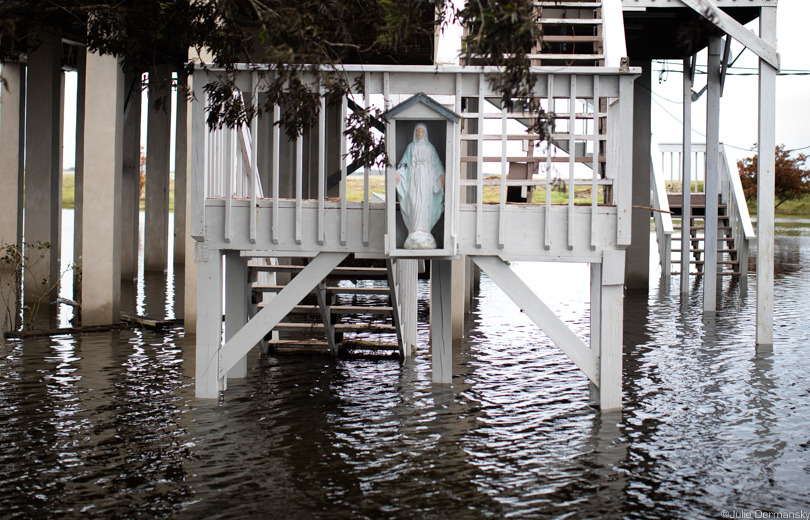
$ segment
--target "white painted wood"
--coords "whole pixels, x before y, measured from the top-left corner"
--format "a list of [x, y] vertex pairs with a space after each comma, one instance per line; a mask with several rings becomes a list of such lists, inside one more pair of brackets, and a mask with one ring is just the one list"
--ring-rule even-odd
[[[249, 175], [249, 194], [251, 202], [251, 209], [256, 207], [257, 190], [261, 190], [258, 168], [258, 81], [258, 73], [251, 73], [252, 87], [251, 104], [255, 114], [251, 120], [250, 138], [246, 140], [243, 135], [243, 141], [250, 144], [250, 153], [246, 155], [244, 163], [245, 168]], [[251, 243], [256, 243], [257, 233], [257, 211], [251, 211], [250, 216], [250, 237]]]
[[706, 196], [705, 213], [704, 246], [703, 307], [703, 311], [712, 312], [716, 311], [717, 269], [718, 251], [717, 253], [718, 223], [719, 164], [720, 73], [720, 57], [722, 44], [719, 37], [710, 37], [708, 49], [708, 82], [707, 97], [706, 164], [705, 187]]
[[691, 139], [692, 102], [691, 95], [692, 91], [691, 58], [684, 58], [683, 63], [684, 70], [683, 79], [683, 145], [681, 158], [682, 178], [682, 208], [681, 231], [681, 253], [680, 270], [681, 274], [680, 289], [682, 295], [688, 295], [690, 290], [689, 274], [690, 270], [690, 251], [691, 239], [689, 229], [691, 225], [691, 184], [692, 180], [691, 169], [692, 144]]
[[472, 256], [473, 260], [521, 309], [583, 372], [594, 383], [599, 386], [598, 363], [598, 358], [584, 342], [569, 329], [567, 325], [548, 308], [540, 299], [500, 258], [492, 256]]
[[[222, 347], [219, 362], [219, 372], [220, 378], [224, 375], [272, 329], [322, 280], [346, 257], [348, 253], [321, 253], [299, 274], [273, 299], [273, 305], [264, 308], [233, 337]], [[201, 298], [213, 299], [208, 295]]]
[[403, 332], [401, 320], [401, 305], [399, 301], [400, 287], [399, 285], [400, 277], [398, 272], [399, 268], [399, 260], [393, 259], [386, 259], [388, 285], [390, 289], [390, 297], [392, 312], [393, 323], [397, 333], [397, 339], [400, 355], [405, 356], [406, 352], [405, 346], [403, 340]]
[[[544, 245], [545, 249], [550, 249], [551, 245], [552, 225], [551, 197], [552, 179], [552, 165], [551, 140], [549, 139], [547, 143], [548, 147], [546, 154], [546, 176], [545, 191], [546, 195], [545, 202], [546, 215], [544, 233]], [[547, 78], [547, 89], [548, 93], [547, 100], [547, 113], [553, 113], [555, 108], [553, 95], [554, 89], [554, 74], [549, 74]], [[549, 131], [552, 135], [555, 131], [555, 119], [552, 118], [549, 122]], [[483, 132], [483, 128], [479, 127], [479, 133]]]
[[593, 108], [592, 135], [592, 140], [593, 150], [591, 167], [593, 172], [591, 188], [591, 196], [592, 200], [591, 207], [592, 211], [591, 218], [591, 249], [595, 249], [597, 241], [597, 222], [599, 173], [599, 109], [601, 100], [599, 90], [599, 80], [595, 77], [594, 82]]
[[432, 363], [432, 382], [439, 384], [452, 384], [452, 328], [451, 293], [452, 287], [451, 262], [444, 260], [431, 260], [431, 341]]
[[225, 211], [224, 236], [225, 242], [229, 242], [233, 231], [232, 218], [233, 180], [236, 167], [235, 143], [233, 143], [233, 132], [226, 130], [224, 134], [224, 152], [223, 156], [224, 166], [223, 170], [225, 177], [225, 191], [224, 195], [225, 199]]
[[[552, 247], [545, 249], [542, 236], [536, 232], [545, 226], [545, 207], [534, 205], [507, 205], [506, 217], [510, 225], [506, 228], [505, 248], [498, 246], [498, 205], [487, 205], [483, 210], [484, 240], [481, 247], [475, 246], [476, 209], [474, 205], [464, 205], [459, 212], [458, 254], [477, 254], [496, 255], [509, 260], [525, 260], [586, 262], [599, 261], [602, 250], [615, 247], [617, 208], [609, 206], [598, 206], [597, 250], [590, 249], [590, 207], [575, 207], [577, 213], [574, 251], [567, 248], [567, 231], [563, 225], [552, 228]], [[221, 233], [206, 238], [212, 247], [250, 251], [276, 251], [281, 256], [298, 255], [310, 256], [313, 252], [332, 251], [354, 252], [382, 257], [386, 250], [386, 225], [385, 206], [381, 203], [371, 204], [371, 234], [369, 247], [362, 244], [360, 233], [353, 234], [345, 245], [339, 244], [339, 202], [326, 202], [325, 234], [327, 239], [323, 245], [317, 243], [315, 233], [306, 233], [301, 244], [296, 243], [294, 235], [295, 200], [280, 201], [280, 228], [284, 231], [279, 235], [279, 244], [272, 244], [265, 239], [253, 244], [249, 242], [247, 230], [249, 202], [236, 200], [233, 209], [235, 232], [230, 243], [224, 243]], [[210, 201], [207, 207], [209, 230], [221, 229], [224, 216], [224, 201]], [[317, 201], [304, 201], [302, 218], [304, 229], [315, 229], [317, 216]], [[351, 203], [348, 213], [348, 228], [359, 230], [362, 224], [362, 207], [360, 203]], [[271, 201], [258, 201], [258, 222], [269, 220]], [[559, 222], [565, 221], [566, 206], [552, 206]], [[440, 250], [431, 253], [440, 256], [452, 256]]]
[[577, 87], [577, 75], [570, 75], [569, 118], [569, 127], [568, 131], [569, 137], [569, 158], [568, 165], [569, 169], [568, 190], [568, 202], [567, 225], [568, 234], [567, 239], [568, 248], [573, 250], [574, 236], [574, 185], [575, 171], [576, 149], [576, 133], [575, 129], [576, 119]]
[[296, 209], [295, 232], [295, 242], [301, 244], [303, 232], [302, 225], [302, 202], [303, 198], [302, 194], [303, 188], [303, 136], [299, 136], [295, 141], [295, 152], [296, 156], [295, 173], [295, 195]]
[[651, 183], [653, 207], [662, 211], [657, 212], [653, 212], [659, 251], [659, 260], [662, 270], [662, 274], [666, 280], [671, 276], [671, 249], [672, 235], [674, 231], [669, 207], [664, 175], [663, 170], [658, 168], [657, 163], [653, 157], [654, 150], [658, 148], [657, 144], [651, 141]]
[[601, 332], [601, 312], [602, 263], [590, 263], [590, 270], [590, 350], [599, 358], [601, 354], [600, 344]]
[[616, 202], [618, 212], [617, 235], [617, 245], [621, 247], [629, 246], [631, 241], [632, 193], [632, 175], [628, 175], [632, 170], [633, 148], [633, 117], [634, 103], [633, 92], [635, 75], [621, 76], [621, 88], [619, 105], [618, 122], [615, 128], [616, 138], [615, 142], [617, 155]]
[[[348, 239], [347, 222], [347, 156], [347, 147], [345, 134], [346, 130], [347, 112], [347, 99], [344, 97], [341, 102], [340, 150], [341, 158], [341, 170], [340, 193], [341, 206], [340, 207], [340, 244], [345, 245]], [[391, 135], [387, 131], [386, 135]]]
[[[206, 82], [207, 73], [202, 70], [196, 70], [193, 75], [191, 87], [194, 93], [194, 99], [191, 110], [193, 144], [191, 148], [190, 180], [191, 188], [189, 194], [190, 218], [188, 223], [190, 236], [197, 241], [203, 241], [205, 233], [205, 185], [211, 165], [207, 164], [208, 160], [210, 137], [205, 127], [205, 107], [206, 97], [203, 87]], [[204, 144], [203, 146], [196, 145], [201, 139]]]
[[[364, 175], [363, 206], [363, 226], [362, 231], [364, 244], [368, 245], [369, 241], [369, 219], [370, 215], [369, 210], [369, 179], [370, 169], [368, 164], [365, 164], [363, 169]], [[370, 82], [370, 73], [365, 73], [364, 90], [364, 109], [370, 109], [371, 105], [370, 100], [370, 90], [369, 86]]]
[[[251, 289], [248, 276], [247, 259], [240, 256], [238, 251], [225, 252], [225, 341], [229, 340], [247, 323], [249, 298], [251, 297]], [[228, 379], [241, 379], [246, 377], [247, 369], [247, 359], [246, 354], [227, 372]]]
[[383, 72], [383, 88], [384, 104], [386, 112], [392, 108], [392, 102], [390, 98], [390, 72]]
[[[506, 107], [504, 106], [501, 111], [502, 131], [501, 141], [502, 145], [501, 154], [500, 196], [499, 207], [499, 235], [498, 242], [501, 249], [504, 245], [506, 229], [506, 220], [505, 216], [506, 198], [506, 178], [508, 173], [507, 152], [507, 126], [508, 120]], [[478, 176], [482, 179], [482, 174]]]
[[599, 387], [600, 405], [602, 412], [622, 409], [622, 344], [623, 322], [623, 287], [619, 285], [603, 285], [601, 291], [601, 328], [602, 332], [600, 340], [601, 352], [599, 360], [599, 367], [601, 383]]
[[[462, 131], [461, 124], [454, 126], [454, 134], [456, 137], [454, 145], [454, 159], [452, 163], [451, 187], [449, 191], [454, 201], [453, 207], [457, 213], [461, 200], [461, 188], [455, 184], [461, 179], [461, 167], [460, 162], [462, 143], [461, 144]], [[457, 73], [455, 76], [455, 103], [454, 108], [456, 114], [462, 114], [462, 75]], [[459, 233], [458, 219], [456, 214], [452, 228], [452, 235], [457, 237]]]
[[281, 116], [280, 111], [280, 107], [277, 103], [273, 108], [272, 143], [273, 148], [272, 163], [272, 196], [273, 206], [271, 224], [271, 240], [273, 244], [278, 244], [279, 228], [278, 229], [279, 211], [279, 193], [280, 171], [280, 125], [278, 124]]
[[396, 159], [396, 126], [393, 121], [386, 121], [386, 148], [389, 159], [389, 163], [386, 169], [386, 182], [385, 221], [386, 225], [384, 246], [386, 254], [389, 254], [396, 249], [397, 244], [396, 225], [396, 188], [397, 184], [396, 177]]
[[742, 226], [742, 235], [747, 240], [756, 238], [750, 217], [738, 169], [729, 167], [727, 157], [724, 146], [720, 144], [721, 158], [721, 166], [731, 185], [731, 191], [730, 195], [733, 199], [739, 215], [740, 222]]
[[324, 88], [322, 84], [319, 90], [320, 96], [320, 108], [318, 128], [319, 133], [318, 180], [318, 216], [317, 239], [318, 243], [322, 245], [325, 241], [324, 226], [324, 205], [326, 174], [326, 113], [327, 109]]
[[729, 15], [720, 9], [711, 0], [681, 0], [681, 2], [707, 19], [727, 34], [734, 38], [739, 42], [777, 70], [780, 68], [780, 57], [774, 42], [770, 43], [765, 39], [759, 37], [746, 29]]
[[608, 67], [621, 67], [621, 59], [628, 56], [626, 48], [625, 37], [624, 20], [622, 9], [621, 0], [602, 0], [602, 13], [603, 27], [602, 31], [604, 52], [605, 56], [605, 65]]
[[[195, 394], [197, 398], [218, 398], [220, 391], [224, 390], [225, 381], [223, 377], [228, 371], [221, 374], [219, 370], [219, 354], [222, 338], [222, 255], [220, 251], [216, 250], [211, 251], [205, 250], [203, 243], [197, 242], [197, 271], [198, 275], [197, 308], [197, 326]], [[234, 364], [241, 358], [234, 359]]]
[[457, 340], [462, 339], [464, 334], [465, 310], [465, 300], [466, 286], [469, 282], [469, 277], [466, 270], [467, 258], [463, 257], [459, 260], [452, 261], [452, 318], [452, 339]]
[[398, 301], [400, 308], [400, 324], [402, 332], [402, 343], [403, 355], [407, 357], [415, 354], [417, 345], [418, 299], [418, 266], [419, 260], [413, 259], [397, 259]]
[[482, 242], [482, 236], [483, 218], [482, 214], [483, 204], [483, 158], [484, 154], [483, 143], [484, 117], [483, 115], [485, 103], [484, 92], [484, 86], [486, 82], [484, 74], [479, 74], [478, 105], [479, 114], [478, 115], [478, 132], [479, 136], [477, 150], [477, 167], [476, 178], [477, 182], [476, 189], [476, 209], [477, 213], [476, 224], [476, 246], [480, 246]]
[[[757, 188], [758, 213], [757, 222], [757, 296], [756, 341], [757, 345], [773, 345], [774, 266], [774, 236], [775, 168], [776, 84], [777, 63], [776, 69], [764, 60], [760, 60], [759, 71], [758, 183]], [[777, 29], [776, 6], [761, 8], [760, 25], [760, 33], [763, 39], [776, 46]]]

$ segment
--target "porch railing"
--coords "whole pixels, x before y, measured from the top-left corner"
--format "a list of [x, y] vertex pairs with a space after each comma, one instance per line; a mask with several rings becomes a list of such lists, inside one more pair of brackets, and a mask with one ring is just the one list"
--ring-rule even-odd
[[[590, 244], [596, 248], [598, 206], [615, 206], [618, 219], [616, 245], [630, 244], [631, 175], [622, 165], [630, 165], [632, 122], [632, 83], [635, 75], [621, 69], [600, 67], [534, 67], [537, 80], [534, 93], [549, 118], [550, 140], [540, 143], [540, 135], [526, 133], [525, 124], [539, 114], [525, 113], [501, 106], [501, 95], [490, 86], [489, 75], [501, 72], [492, 67], [346, 66], [341, 72], [352, 86], [362, 76], [363, 91], [353, 90], [337, 109], [340, 136], [346, 129], [350, 101], [361, 107], [390, 107], [421, 91], [449, 107], [462, 117], [461, 136], [455, 143], [454, 164], [447, 166], [446, 200], [449, 208], [466, 207], [475, 211], [475, 245], [480, 245], [484, 233], [483, 214], [487, 205], [498, 204], [499, 244], [504, 244], [508, 222], [508, 188], [517, 188], [525, 195], [545, 190], [545, 197], [527, 198], [524, 204], [545, 207], [544, 244], [549, 248], [553, 226], [568, 225], [568, 248], [573, 248], [575, 221], [583, 211], [574, 208], [583, 205], [590, 206]], [[374, 202], [370, 194], [368, 169], [363, 170], [362, 202], [349, 202], [346, 191], [349, 161], [346, 138], [340, 138], [336, 150], [334, 140], [327, 156], [327, 104], [322, 96], [318, 123], [308, 131], [312, 139], [298, 138], [289, 143], [278, 123], [282, 110], [277, 104], [270, 115], [269, 129], [260, 134], [258, 117], [239, 128], [209, 131], [204, 123], [206, 95], [202, 87], [222, 71], [198, 67], [192, 81], [197, 101], [192, 108], [192, 132], [197, 144], [192, 151], [191, 235], [200, 242], [205, 238], [205, 204], [224, 204], [224, 242], [229, 242], [234, 233], [234, 207], [269, 208], [269, 236], [257, 236], [259, 211], [249, 211], [248, 232], [251, 244], [266, 240], [271, 248], [279, 242], [282, 231], [292, 231], [296, 243], [301, 245], [305, 233], [314, 233], [318, 245], [326, 243], [326, 212], [335, 210], [339, 221], [339, 244], [346, 246], [350, 233], [359, 233], [361, 242], [367, 246], [372, 237], [372, 209], [383, 209], [385, 202]], [[236, 72], [236, 83], [248, 103], [256, 105], [264, 91], [263, 76], [273, 71], [245, 68]], [[327, 197], [328, 162], [339, 164], [340, 180], [339, 197]], [[271, 158], [266, 172], [260, 172], [258, 156], [263, 147]], [[361, 226], [349, 226], [348, 210], [362, 211]], [[590, 191], [590, 201], [580, 204], [577, 187]], [[282, 170], [282, 146], [290, 146], [288, 165]], [[314, 226], [304, 225], [304, 212], [315, 212]], [[293, 211], [293, 220], [280, 220], [280, 208]], [[313, 73], [309, 79], [314, 90], [324, 92]], [[289, 184], [288, 196], [280, 196], [280, 184]], [[458, 219], [452, 222], [452, 234], [460, 233]], [[562, 194], [561, 205], [551, 200], [554, 193]], [[528, 172], [523, 175], [509, 175], [520, 168]], [[308, 148], [317, 140], [317, 151]], [[291, 224], [294, 230], [279, 229]], [[565, 210], [551, 209], [564, 204]]]

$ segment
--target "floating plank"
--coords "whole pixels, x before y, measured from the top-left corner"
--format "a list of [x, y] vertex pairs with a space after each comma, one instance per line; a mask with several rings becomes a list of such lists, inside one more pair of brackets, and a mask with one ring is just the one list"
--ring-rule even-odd
[[168, 320], [164, 318], [160, 318], [123, 313], [121, 313], [120, 316], [122, 321], [138, 324], [147, 327], [159, 329], [183, 324], [183, 319], [176, 319]]

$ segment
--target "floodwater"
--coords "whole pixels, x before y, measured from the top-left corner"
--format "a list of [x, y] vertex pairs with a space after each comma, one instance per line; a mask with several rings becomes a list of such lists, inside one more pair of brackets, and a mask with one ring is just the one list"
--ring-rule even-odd
[[[810, 221], [778, 223], [776, 258], [775, 345], [771, 348], [754, 347], [756, 273], [739, 282], [726, 279], [718, 287], [719, 312], [708, 317], [700, 311], [699, 284], [685, 302], [681, 300], [677, 276], [667, 286], [653, 273], [649, 294], [627, 293], [624, 353], [624, 411], [603, 414], [591, 403], [587, 380], [485, 276], [468, 322], [468, 333], [455, 352], [453, 388], [432, 386], [426, 326], [420, 326], [421, 344], [413, 361], [379, 355], [336, 360], [326, 356], [249, 357], [248, 379], [231, 382], [221, 401], [206, 401], [193, 398], [194, 356], [181, 328], [165, 333], [129, 331], [1, 342], [0, 350], [0, 518], [436, 518], [718, 518], [810, 513], [810, 334]], [[514, 268], [584, 341], [588, 339], [588, 266], [514, 264]], [[176, 312], [174, 272], [128, 289], [129, 305], [149, 314]], [[427, 319], [424, 297], [420, 303], [421, 318]]]

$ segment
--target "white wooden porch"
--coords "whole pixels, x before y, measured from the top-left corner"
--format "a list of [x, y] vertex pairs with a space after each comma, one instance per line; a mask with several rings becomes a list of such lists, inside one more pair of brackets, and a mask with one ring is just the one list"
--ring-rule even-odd
[[[536, 95], [545, 111], [553, 113], [550, 145], [525, 132], [526, 120], [537, 115], [500, 109], [500, 95], [491, 88], [487, 77], [498, 69], [477, 67], [345, 67], [350, 84], [362, 75], [365, 88], [333, 108], [322, 101], [318, 124], [291, 142], [275, 122], [281, 118], [281, 107], [275, 106], [272, 121], [255, 120], [241, 128], [209, 131], [204, 122], [205, 85], [220, 71], [201, 68], [194, 73], [192, 181], [190, 231], [197, 244], [198, 279], [197, 396], [216, 397], [247, 353], [351, 252], [357, 257], [388, 259], [397, 331], [403, 356], [415, 340], [416, 298], [415, 258], [432, 261], [433, 381], [451, 384], [451, 261], [467, 255], [513, 299], [579, 367], [600, 392], [602, 408], [621, 407], [621, 357], [624, 250], [630, 242], [632, 110], [634, 72], [624, 67], [536, 67]], [[385, 202], [372, 201], [368, 167], [363, 171], [364, 187], [361, 202], [349, 202], [346, 191], [350, 158], [346, 156], [347, 140], [342, 137], [350, 105], [390, 107], [419, 92], [427, 95], [462, 117], [443, 137], [446, 176], [444, 216], [433, 230], [439, 244], [437, 250], [413, 252], [396, 248], [402, 240], [394, 187], [395, 170], [389, 166], [385, 178]], [[511, 272], [505, 260], [584, 262], [592, 265], [592, 332], [590, 345], [585, 344]], [[223, 254], [228, 272], [245, 273], [248, 258], [308, 258], [308, 265], [263, 310], [250, 310], [242, 303], [229, 303], [248, 298], [250, 279], [223, 284]], [[248, 103], [259, 103], [262, 96], [261, 74], [245, 69], [237, 74], [237, 83]], [[399, 158], [395, 121], [385, 122], [389, 157], [395, 165]], [[226, 316], [235, 308], [239, 314], [221, 341], [222, 293], [225, 284]], [[336, 196], [328, 196], [330, 169], [338, 165], [341, 174]], [[507, 202], [507, 189], [514, 188], [535, 196], [519, 203]], [[515, 164], [528, 173], [521, 178], [508, 175]], [[583, 204], [583, 187], [591, 197]]]

